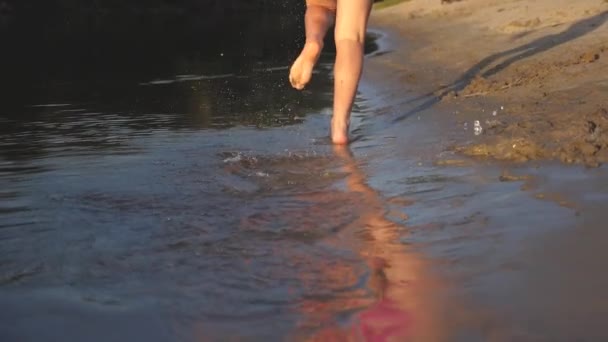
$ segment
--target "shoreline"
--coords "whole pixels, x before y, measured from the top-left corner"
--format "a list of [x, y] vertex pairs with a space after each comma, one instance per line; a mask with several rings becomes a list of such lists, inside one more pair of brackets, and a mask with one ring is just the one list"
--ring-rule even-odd
[[[440, 324], [451, 336], [479, 335], [481, 340], [504, 341], [565, 341], [579, 339], [606, 340], [603, 323], [607, 305], [601, 290], [608, 280], [600, 271], [606, 255], [602, 243], [605, 239], [606, 174], [608, 114], [608, 8], [607, 2], [584, 0], [571, 6], [578, 8], [557, 23], [556, 11], [568, 11], [562, 0], [556, 0], [555, 10], [544, 13], [552, 1], [542, 0], [528, 3], [535, 8], [522, 12], [521, 0], [492, 1], [468, 0], [447, 5], [429, 5], [422, 0], [411, 1], [371, 13], [370, 33], [383, 32], [379, 44], [387, 48], [367, 57], [362, 85], [366, 100], [373, 103], [374, 113], [365, 121], [377, 140], [391, 136], [392, 158], [414, 161], [438, 174], [456, 172], [466, 175], [466, 187], [453, 184], [441, 188], [441, 198], [459, 198], [436, 210], [437, 198], [431, 194], [417, 193], [407, 212], [408, 243], [429, 258], [431, 271], [447, 286], [439, 296], [458, 299], [460, 315], [453, 315], [454, 309], [445, 304], [446, 320]], [[482, 134], [474, 134], [474, 121], [480, 121]], [[394, 173], [411, 177], [412, 170]], [[492, 17], [489, 12], [505, 14], [503, 18]], [[467, 320], [458, 323], [465, 311]]]
[[394, 49], [374, 58], [374, 63], [389, 67], [392, 78], [397, 79], [395, 93], [412, 90], [423, 95], [404, 103], [405, 117], [422, 114], [431, 109], [452, 112], [460, 130], [473, 130], [474, 122], [478, 120], [482, 129], [478, 136], [456, 132], [448, 132], [456, 141], [453, 150], [462, 156], [511, 162], [551, 161], [597, 167], [608, 160], [608, 111], [608, 3], [598, 0], [585, 0], [563, 7], [568, 2], [540, 0], [521, 7], [516, 0], [492, 1], [469, 0], [450, 4], [429, 5], [421, 0], [414, 0], [397, 5], [373, 11], [370, 23], [372, 29], [388, 32]]

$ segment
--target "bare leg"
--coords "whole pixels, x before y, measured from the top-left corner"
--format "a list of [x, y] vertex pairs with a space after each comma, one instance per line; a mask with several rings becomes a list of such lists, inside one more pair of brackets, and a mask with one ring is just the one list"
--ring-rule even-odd
[[292, 66], [290, 70], [289, 80], [293, 87], [300, 90], [304, 88], [311, 78], [313, 68], [317, 61], [322, 51], [324, 38], [329, 27], [333, 24], [335, 13], [332, 9], [316, 5], [308, 5], [306, 10], [305, 19], [306, 43], [301, 53]]
[[335, 67], [334, 95], [333, 116], [331, 126], [331, 137], [334, 144], [348, 144], [348, 138], [351, 110], [362, 71], [364, 41], [372, 0], [338, 0], [337, 5], [335, 35], [335, 40], [337, 52]]

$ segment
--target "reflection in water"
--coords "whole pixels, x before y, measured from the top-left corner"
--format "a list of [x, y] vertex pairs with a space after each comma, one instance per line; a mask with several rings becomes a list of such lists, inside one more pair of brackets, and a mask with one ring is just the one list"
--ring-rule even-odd
[[[19, 333], [38, 341], [41, 330], [28, 328], [53, 325], [55, 318], [50, 307], [63, 309], [65, 323], [82, 328], [58, 332], [48, 339], [105, 341], [104, 336], [121, 318], [135, 326], [142, 311], [158, 318], [160, 330], [174, 324], [176, 333], [168, 340], [190, 340], [200, 326], [204, 340], [246, 336], [271, 341], [290, 333], [301, 315], [291, 310], [305, 299], [361, 301], [360, 309], [371, 303], [363, 282], [367, 269], [351, 249], [320, 244], [357, 220], [356, 197], [337, 193], [338, 201], [319, 201], [341, 175], [325, 175], [333, 160], [319, 140], [327, 136], [327, 117], [321, 113], [331, 106], [330, 52], [324, 59], [309, 89], [301, 93], [288, 86], [286, 58], [269, 58], [262, 52], [255, 57], [237, 58], [235, 50], [211, 57], [197, 52], [204, 47], [167, 43], [167, 39], [181, 34], [168, 28], [156, 46], [104, 49], [115, 40], [101, 37], [86, 44], [56, 34], [57, 44], [37, 45], [32, 41], [28, 55], [3, 64], [13, 69], [0, 80], [0, 90], [10, 95], [0, 107], [0, 285], [0, 320], [11, 324], [0, 325], [0, 337]], [[321, 278], [326, 262], [351, 273], [350, 280]], [[281, 34], [269, 21], [262, 30], [271, 28]], [[125, 329], [123, 337], [137, 332]], [[54, 55], [42, 53], [53, 47]], [[141, 340], [150, 340], [143, 330]], [[105, 53], [86, 57], [102, 49]], [[324, 219], [333, 215], [333, 223]]]
[[[547, 241], [539, 238], [537, 249], [520, 252], [530, 236], [573, 219], [572, 215], [529, 202], [516, 184], [489, 184], [480, 189], [479, 181], [492, 183], [497, 174], [481, 176], [476, 169], [460, 171], [409, 167], [410, 156], [400, 143], [413, 140], [417, 146], [430, 140], [385, 139], [368, 124], [362, 144], [375, 165], [369, 174], [348, 149], [319, 143], [325, 137], [328, 117], [319, 112], [331, 106], [331, 79], [324, 68], [314, 79], [309, 92], [294, 92], [287, 84], [285, 60], [249, 60], [251, 66], [233, 65], [236, 57], [208, 59], [182, 46], [164, 45], [181, 34], [167, 29], [163, 43], [142, 50], [128, 38], [129, 54], [119, 46], [114, 51], [94, 40], [86, 46], [67, 39], [57, 46], [40, 46], [26, 38], [27, 52], [4, 65], [0, 89], [5, 95], [0, 112], [0, 341], [150, 341], [300, 340], [518, 341], [501, 337], [503, 323], [489, 313], [464, 311], [444, 290], [445, 278], [435, 278], [427, 260], [400, 240], [411, 231], [456, 274], [464, 274], [465, 285], [491, 302], [506, 302], [522, 332], [576, 339], [571, 330], [587, 329], [587, 323], [570, 325], [573, 311], [580, 317], [597, 316], [597, 293], [571, 297], [564, 308], [563, 296], [573, 293], [568, 281], [583, 278], [602, 266], [599, 262], [571, 277], [556, 260], [581, 262], [564, 251], [561, 238], [554, 242], [555, 252], [539, 259], [536, 251], [546, 251]], [[404, 201], [383, 200], [380, 193], [398, 196], [416, 195], [416, 228], [402, 226]], [[511, 277], [518, 268], [530, 273], [533, 292]], [[408, 136], [408, 124], [391, 126], [395, 136]], [[580, 245], [575, 232], [566, 241]], [[579, 282], [586, 291], [597, 282]], [[537, 292], [546, 306], [535, 306]], [[32, 29], [39, 42], [48, 37]], [[115, 63], [126, 56], [138, 62]], [[282, 35], [270, 21], [263, 25]], [[570, 179], [576, 186], [586, 175]], [[602, 333], [600, 317], [593, 324]], [[156, 41], [155, 31], [144, 38]], [[547, 276], [557, 284], [547, 287]], [[43, 52], [54, 47], [52, 57]], [[344, 180], [346, 189], [336, 188]]]
[[[360, 263], [343, 260], [339, 263], [328, 261], [318, 270], [325, 279], [319, 282], [310, 282], [305, 273], [301, 276], [305, 287], [310, 287], [317, 296], [305, 297], [298, 307], [305, 319], [299, 326], [305, 330], [320, 330], [311, 337], [310, 341], [400, 341], [404, 340], [437, 341], [443, 338], [437, 299], [439, 283], [430, 276], [426, 260], [415, 252], [407, 251], [400, 241], [406, 227], [387, 219], [387, 205], [376, 191], [366, 184], [366, 177], [347, 147], [335, 146], [334, 151], [343, 164], [343, 169], [347, 173], [346, 184], [347, 188], [346, 199], [335, 195], [332, 200], [341, 202], [356, 214], [356, 218], [350, 222], [337, 235], [327, 237], [327, 243], [336, 249], [352, 251], [366, 262], [368, 270], [363, 278], [359, 273]], [[336, 217], [336, 213], [311, 212], [315, 216], [327, 215], [325, 219], [329, 221]], [[325, 290], [335, 296], [317, 295]], [[357, 284], [363, 279], [367, 279], [364, 284]], [[345, 315], [346, 320], [341, 322], [340, 317]], [[328, 201], [325, 197], [320, 201]]]
[[[405, 228], [387, 219], [386, 204], [366, 183], [366, 178], [348, 150], [334, 150], [337, 159], [326, 154], [330, 147], [310, 142], [326, 134], [327, 117], [318, 113], [331, 105], [331, 79], [327, 68], [320, 68], [308, 92], [294, 92], [287, 83], [285, 59], [247, 58], [247, 63], [239, 64], [235, 52], [210, 58], [184, 46], [172, 46], [166, 38], [180, 35], [168, 29], [161, 44], [130, 55], [120, 46], [94, 58], [85, 58], [89, 47], [61, 39], [55, 54], [42, 61], [47, 46], [36, 46], [24, 60], [15, 59], [1, 89], [10, 94], [0, 111], [0, 284], [5, 292], [0, 295], [4, 317], [15, 323], [0, 327], [0, 333], [29, 333], [37, 340], [37, 330], [21, 328], [43, 326], [55, 319], [48, 308], [58, 306], [64, 309], [66, 322], [83, 328], [69, 336], [91, 335], [100, 340], [112, 322], [99, 319], [99, 307], [110, 317], [149, 312], [165, 324], [173, 321], [181, 335], [202, 335], [202, 339], [253, 336], [265, 341], [288, 335], [300, 337], [355, 336], [366, 338], [414, 336], [438, 331], [431, 297], [436, 285], [427, 274], [424, 258], [405, 250], [399, 239]], [[347, 192], [332, 188], [346, 174]], [[339, 174], [327, 172], [337, 162], [343, 168]], [[133, 60], [119, 62], [124, 54]]]

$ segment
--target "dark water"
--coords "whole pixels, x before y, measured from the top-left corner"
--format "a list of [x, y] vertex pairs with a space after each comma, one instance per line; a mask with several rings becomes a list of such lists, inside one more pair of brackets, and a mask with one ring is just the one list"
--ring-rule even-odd
[[342, 245], [331, 242], [341, 230], [357, 221], [363, 209], [360, 196], [349, 196], [339, 187], [348, 172], [341, 169], [354, 161], [348, 152], [338, 157], [326, 139], [332, 86], [330, 75], [331, 48], [325, 56], [312, 84], [303, 93], [292, 90], [287, 81], [289, 59], [277, 60], [276, 55], [239, 58], [234, 50], [215, 52], [179, 49], [151, 54], [149, 46], [138, 53], [119, 48], [104, 51], [94, 44], [70, 46], [60, 35], [54, 42], [20, 51], [14, 45], [2, 84], [3, 104], [0, 113], [0, 281], [3, 323], [0, 332], [3, 341], [50, 340], [185, 340], [245, 338], [263, 340], [311, 335], [328, 324], [343, 323], [363, 305], [331, 305], [336, 299], [369, 301], [374, 295], [365, 285], [371, 273], [351, 244]]
[[[437, 139], [440, 129], [415, 117], [396, 124], [390, 119], [407, 110], [375, 84], [363, 84], [352, 115], [355, 141], [349, 148], [335, 148], [327, 141], [332, 89], [330, 47], [310, 85], [303, 93], [291, 89], [286, 78], [293, 52], [280, 45], [251, 57], [240, 50], [206, 49], [187, 40], [169, 49], [167, 37], [156, 51], [149, 43], [121, 58], [123, 49], [107, 50], [95, 44], [71, 45], [58, 38], [60, 49], [41, 48], [46, 54], [10, 54], [13, 63], [4, 65], [0, 123], [0, 340], [7, 341], [150, 341], [302, 340], [314, 336], [336, 341], [350, 333], [368, 338], [393, 334], [398, 341], [417, 331], [433, 331], [419, 340], [446, 340], [447, 326], [466, 326], [457, 332], [463, 341], [486, 340], [489, 327], [501, 326], [487, 316], [471, 312], [464, 303], [474, 294], [494, 306], [512, 303], [509, 290], [524, 282], [513, 274], [490, 271], [510, 268], [514, 246], [557, 226], [571, 223], [571, 212], [555, 211], [549, 202], [530, 202], [518, 183], [496, 182], [498, 170], [477, 167], [445, 168], [428, 162], [447, 153], [450, 138]], [[426, 258], [417, 251], [420, 245], [437, 258], [447, 279], [456, 274], [467, 290], [456, 294], [458, 304], [443, 294], [445, 285], [431, 274]], [[377, 48], [371, 38], [368, 53]]]

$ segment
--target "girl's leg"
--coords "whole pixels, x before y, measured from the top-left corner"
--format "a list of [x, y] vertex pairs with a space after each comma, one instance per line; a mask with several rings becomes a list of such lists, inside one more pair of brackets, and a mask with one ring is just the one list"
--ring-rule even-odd
[[350, 116], [353, 103], [362, 71], [364, 42], [368, 19], [371, 10], [372, 0], [337, 0], [335, 35], [335, 41], [337, 52], [335, 67], [334, 71], [335, 75], [333, 115], [331, 126], [331, 137], [334, 144], [344, 144], [348, 143]]
[[[293, 87], [300, 90], [304, 88], [311, 78], [313, 68], [317, 61], [321, 53], [323, 46], [323, 42], [327, 31], [333, 24], [335, 13], [335, 9], [330, 6], [323, 6], [323, 1], [320, 2], [317, 0], [308, 2], [305, 17], [305, 23], [306, 43], [301, 53], [292, 66], [290, 70], [289, 80]], [[314, 3], [319, 2], [319, 6]]]

